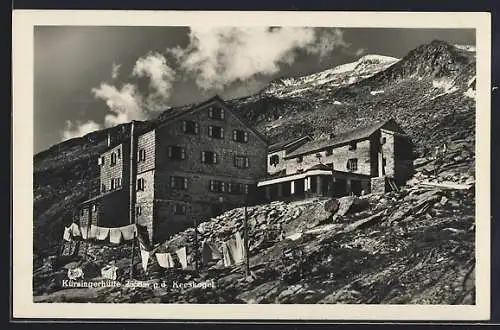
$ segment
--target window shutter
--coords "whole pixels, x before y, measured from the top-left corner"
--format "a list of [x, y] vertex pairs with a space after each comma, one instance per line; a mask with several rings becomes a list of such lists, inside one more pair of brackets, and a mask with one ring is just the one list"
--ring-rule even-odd
[[222, 107], [220, 110], [220, 118], [223, 119], [224, 119], [224, 110]]
[[172, 147], [170, 146], [168, 146], [168, 157], [171, 158], [172, 156]]
[[248, 168], [249, 166], [249, 158], [247, 157], [245, 157], [245, 168]]
[[248, 142], [248, 132], [244, 132], [244, 142]]
[[198, 134], [199, 132], [199, 125], [196, 121], [195, 126], [195, 134]]
[[209, 127], [208, 135], [211, 137], [213, 136], [213, 128], [214, 127], [210, 126]]
[[121, 150], [119, 147], [117, 150], [118, 159], [122, 158], [121, 157]]
[[236, 168], [237, 166], [237, 157], [238, 156], [234, 155], [233, 160], [233, 164]]
[[224, 138], [224, 128], [221, 127], [220, 132], [221, 132], [220, 135], [221, 138]]
[[233, 184], [232, 183], [228, 183], [228, 193], [231, 193], [232, 191], [232, 186]]
[[221, 192], [224, 192], [225, 190], [225, 183], [223, 182], [221, 182]]
[[102, 165], [102, 157], [99, 157], [98, 160], [97, 164], [98, 162], [98, 165]]
[[212, 118], [213, 116], [213, 109], [211, 106], [209, 109], [209, 117]]
[[184, 189], [187, 189], [188, 183], [188, 179], [186, 178], [184, 178]]
[[175, 177], [172, 176], [170, 182], [171, 180], [171, 187], [174, 188], [175, 186]]
[[186, 132], [187, 128], [187, 124], [185, 120], [183, 120], [182, 123], [182, 131], [185, 132]]
[[185, 159], [185, 148], [181, 148], [181, 159]]
[[210, 180], [209, 186], [210, 184], [209, 188], [211, 192], [212, 191], [214, 190], [214, 181], [212, 180]]
[[205, 163], [206, 161], [206, 156], [205, 151], [202, 151], [201, 155], [202, 159], [202, 163]]
[[217, 155], [214, 151], [213, 156], [213, 163], [216, 164], [217, 162]]
[[237, 141], [237, 130], [233, 130], [233, 141]]

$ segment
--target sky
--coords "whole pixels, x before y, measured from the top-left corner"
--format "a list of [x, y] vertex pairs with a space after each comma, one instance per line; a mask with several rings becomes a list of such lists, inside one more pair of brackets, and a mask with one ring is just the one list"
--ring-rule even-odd
[[273, 79], [313, 73], [354, 61], [367, 54], [376, 54], [401, 58], [414, 48], [438, 38], [453, 44], [475, 45], [475, 31], [468, 29], [401, 29], [284, 27], [196, 27], [36, 26], [34, 35], [34, 154], [42, 151], [59, 142], [97, 130], [133, 120], [144, 120], [154, 118], [167, 108], [205, 100], [217, 94], [226, 99], [250, 95], [262, 89]]

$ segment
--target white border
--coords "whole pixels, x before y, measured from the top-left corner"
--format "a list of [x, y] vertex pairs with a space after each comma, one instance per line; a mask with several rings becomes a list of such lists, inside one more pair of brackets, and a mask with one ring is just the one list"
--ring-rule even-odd
[[[12, 313], [15, 318], [55, 318], [72, 319], [76, 318], [161, 319], [218, 320], [223, 319], [302, 320], [487, 320], [490, 315], [490, 109], [491, 25], [489, 13], [383, 12], [252, 12], [120, 11], [74, 11], [14, 10], [13, 15], [13, 219], [13, 262]], [[349, 27], [438, 28], [476, 28], [477, 65], [476, 150], [476, 306], [414, 305], [225, 305], [161, 304], [84, 304], [85, 308], [76, 303], [33, 303], [32, 288], [32, 266], [33, 172], [33, 26], [38, 25], [82, 25], [159, 26], [220, 25], [222, 21], [227, 26], [326, 26]]]

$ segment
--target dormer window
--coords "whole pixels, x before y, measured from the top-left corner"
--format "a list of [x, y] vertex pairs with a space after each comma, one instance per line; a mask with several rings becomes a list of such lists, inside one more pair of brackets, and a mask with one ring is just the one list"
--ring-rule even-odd
[[271, 166], [275, 166], [278, 165], [280, 160], [279, 159], [279, 155], [275, 154], [270, 157], [269, 162]]
[[224, 109], [218, 106], [213, 106], [208, 109], [209, 113], [209, 117], [213, 119], [223, 120], [224, 118]]
[[329, 156], [333, 154], [333, 148], [328, 148], [325, 153], [326, 156]]
[[303, 159], [303, 158], [304, 157], [300, 156], [296, 158], [297, 163], [302, 163]]
[[349, 150], [356, 150], [357, 148], [357, 142], [351, 142], [349, 145]]
[[182, 131], [186, 134], [192, 134], [194, 135], [199, 133], [199, 125], [197, 122], [186, 120], [185, 119], [182, 123]]

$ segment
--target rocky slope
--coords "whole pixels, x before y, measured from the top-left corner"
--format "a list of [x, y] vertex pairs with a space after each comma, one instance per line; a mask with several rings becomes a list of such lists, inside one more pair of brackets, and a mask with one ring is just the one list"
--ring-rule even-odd
[[[309, 76], [276, 81], [256, 95], [228, 101], [232, 107], [275, 142], [308, 133], [318, 136], [331, 132], [349, 130], [377, 119], [395, 118], [410, 135], [416, 146], [416, 164], [421, 167], [414, 180], [426, 180], [438, 173], [434, 179], [460, 183], [474, 179], [475, 111], [475, 54], [472, 47], [454, 46], [438, 40], [414, 49], [400, 60], [373, 56], [363, 58], [356, 62]], [[405, 235], [398, 236], [401, 230], [385, 225], [389, 216], [398, 210], [414, 188], [420, 193], [428, 187], [408, 188], [404, 191], [387, 195], [371, 201], [369, 213], [385, 212], [369, 233], [362, 230], [339, 236], [334, 235], [341, 227], [316, 235], [304, 235], [304, 254], [311, 256], [307, 246], [318, 248], [318, 271], [309, 270], [293, 285], [306, 296], [312, 285], [319, 278], [326, 281], [326, 274], [333, 272], [332, 292], [315, 293], [311, 301], [396, 302], [398, 298], [370, 293], [388, 291], [387, 284], [396, 281], [404, 301], [454, 302], [471, 301], [465, 294], [470, 288], [470, 274], [464, 262], [473, 258], [473, 230], [469, 226], [473, 221], [473, 191], [438, 191], [439, 195], [453, 201], [452, 208], [433, 206], [439, 216], [430, 211], [415, 215], [405, 214], [395, 223], [401, 223]], [[34, 267], [39, 270], [35, 279], [35, 295], [52, 294], [47, 300], [79, 300], [64, 290], [55, 292], [57, 280], [65, 276], [62, 268], [47, 269], [46, 259], [57, 254], [63, 228], [76, 204], [87, 198], [95, 183], [90, 180], [97, 172], [96, 157], [105, 147], [107, 130], [127, 136], [126, 124], [64, 142], [36, 155], [34, 159]], [[255, 281], [250, 283], [236, 270], [217, 270], [217, 277], [232, 281], [220, 299], [228, 301], [249, 301], [259, 295], [239, 296], [264, 284], [259, 290], [274, 292], [262, 302], [287, 301], [286, 294], [279, 298], [284, 279], [263, 281], [268, 271], [286, 266], [277, 264], [270, 268], [256, 265]], [[157, 293], [145, 293], [132, 290], [130, 294], [106, 292], [105, 296], [96, 291], [95, 299], [122, 300], [137, 296], [136, 301], [152, 299], [160, 301], [199, 299], [190, 296], [164, 297]], [[384, 247], [393, 240], [400, 250], [386, 249], [383, 257], [366, 254], [366, 248], [341, 249], [342, 244], [352, 245], [357, 241]], [[115, 252], [111, 247], [95, 249], [96, 267], [108, 262], [104, 256], [120, 254], [123, 265], [127, 264], [127, 246]], [[450, 151], [436, 168], [435, 160], [428, 160], [435, 146], [440, 146], [447, 141]], [[322, 217], [321, 205], [317, 204], [312, 216], [302, 217], [301, 223], [311, 221], [316, 225], [317, 216]], [[142, 123], [144, 129], [155, 127], [171, 110], [157, 119]], [[366, 218], [366, 213], [354, 213], [348, 223]], [[431, 279], [426, 292], [420, 285], [426, 275]], [[448, 244], [435, 244], [439, 240], [426, 239], [427, 235], [447, 240]], [[345, 265], [341, 270], [332, 269], [334, 259]], [[266, 253], [263, 247], [254, 252], [262, 259]], [[426, 259], [416, 252], [421, 248], [428, 252]], [[456, 272], [457, 277], [443, 270], [448, 266]], [[230, 219], [242, 219], [239, 210]], [[286, 222], [285, 228], [295, 227], [292, 220]], [[446, 231], [440, 226], [454, 228], [459, 231]], [[353, 278], [366, 279], [353, 285]], [[180, 274], [183, 280], [194, 274]], [[274, 245], [274, 237], [264, 239]], [[282, 210], [297, 206], [281, 205]], [[463, 287], [451, 284], [462, 281]], [[262, 206], [262, 210], [279, 207]], [[292, 268], [283, 274], [294, 274]], [[401, 274], [396, 278], [393, 274], [399, 270]], [[159, 274], [150, 281], [160, 280]], [[273, 231], [262, 230], [271, 236]]]

